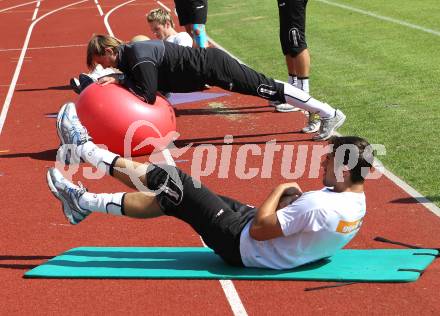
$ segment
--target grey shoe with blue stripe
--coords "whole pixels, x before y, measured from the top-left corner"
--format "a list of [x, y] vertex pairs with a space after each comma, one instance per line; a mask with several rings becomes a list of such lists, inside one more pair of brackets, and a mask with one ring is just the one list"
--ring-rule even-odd
[[77, 224], [86, 218], [92, 211], [82, 208], [79, 204], [79, 200], [82, 195], [87, 191], [80, 183], [79, 186], [72, 183], [68, 180], [64, 178], [60, 171], [54, 168], [50, 168], [47, 173], [47, 182], [50, 189], [54, 196], [61, 201], [63, 212], [69, 223], [73, 225]]
[[339, 110], [335, 110], [335, 113], [333, 117], [329, 118], [321, 118], [321, 125], [319, 130], [318, 135], [314, 136], [313, 140], [317, 141], [321, 141], [328, 140], [332, 135], [334, 131], [341, 126], [342, 126], [346, 119], [346, 117], [343, 112]]
[[87, 130], [81, 123], [77, 115], [75, 104], [70, 102], [63, 105], [58, 113], [56, 126], [57, 128], [57, 133], [61, 142], [61, 147], [58, 153], [63, 159], [66, 164], [75, 163], [79, 163], [80, 158], [76, 152], [76, 147], [85, 143], [92, 139], [88, 134]]

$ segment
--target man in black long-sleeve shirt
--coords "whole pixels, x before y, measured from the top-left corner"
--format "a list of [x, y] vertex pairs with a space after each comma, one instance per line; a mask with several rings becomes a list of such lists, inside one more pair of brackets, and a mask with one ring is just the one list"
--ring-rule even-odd
[[321, 118], [321, 127], [319, 133], [313, 140], [325, 140], [331, 137], [332, 132], [342, 125], [345, 120], [345, 115], [339, 110], [334, 109], [329, 105], [313, 98], [307, 93], [287, 83], [281, 82], [265, 76], [242, 64], [221, 50], [214, 48], [194, 48], [184, 47], [159, 40], [152, 40], [125, 44], [117, 39], [107, 35], [96, 35], [89, 42], [87, 52], [87, 64], [91, 69], [96, 64], [100, 64], [104, 67], [114, 67], [122, 71], [124, 75], [116, 75], [104, 77], [98, 81], [102, 84], [118, 83], [127, 87], [136, 95], [152, 105], [155, 101], [157, 91], [178, 92], [190, 92], [202, 90], [206, 84], [220, 87], [226, 90], [259, 97], [274, 101], [286, 102], [310, 112], [319, 114]]

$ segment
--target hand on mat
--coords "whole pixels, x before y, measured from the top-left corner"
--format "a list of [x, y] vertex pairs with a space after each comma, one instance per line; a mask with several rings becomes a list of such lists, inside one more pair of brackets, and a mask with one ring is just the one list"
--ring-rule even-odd
[[297, 200], [302, 194], [303, 193], [299, 185], [295, 182], [291, 183], [286, 183], [279, 185], [277, 189], [282, 190], [282, 194], [279, 201], [277, 208], [277, 210], [285, 207]]

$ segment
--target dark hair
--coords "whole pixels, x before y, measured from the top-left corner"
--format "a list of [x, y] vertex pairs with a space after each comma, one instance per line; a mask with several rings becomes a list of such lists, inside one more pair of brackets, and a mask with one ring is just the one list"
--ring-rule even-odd
[[124, 42], [116, 38], [109, 35], [104, 35], [94, 34], [88, 43], [87, 52], [86, 62], [89, 69], [93, 69], [96, 65], [94, 63], [94, 56], [101, 56], [105, 55], [105, 49], [110, 48], [115, 51], [118, 46], [124, 43]]
[[343, 158], [335, 160], [335, 163], [341, 163], [346, 166], [350, 166], [350, 178], [353, 183], [363, 182], [369, 170], [372, 166], [374, 159], [373, 147], [368, 142], [368, 141], [362, 138], [354, 136], [333, 136], [328, 142], [333, 145], [332, 151], [332, 155], [337, 158]]

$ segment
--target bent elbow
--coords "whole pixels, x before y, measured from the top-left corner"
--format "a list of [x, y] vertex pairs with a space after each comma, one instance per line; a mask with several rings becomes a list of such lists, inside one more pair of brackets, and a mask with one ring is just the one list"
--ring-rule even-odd
[[258, 241], [262, 241], [267, 240], [262, 235], [258, 229], [257, 227], [251, 226], [249, 230], [249, 234], [251, 238]]

